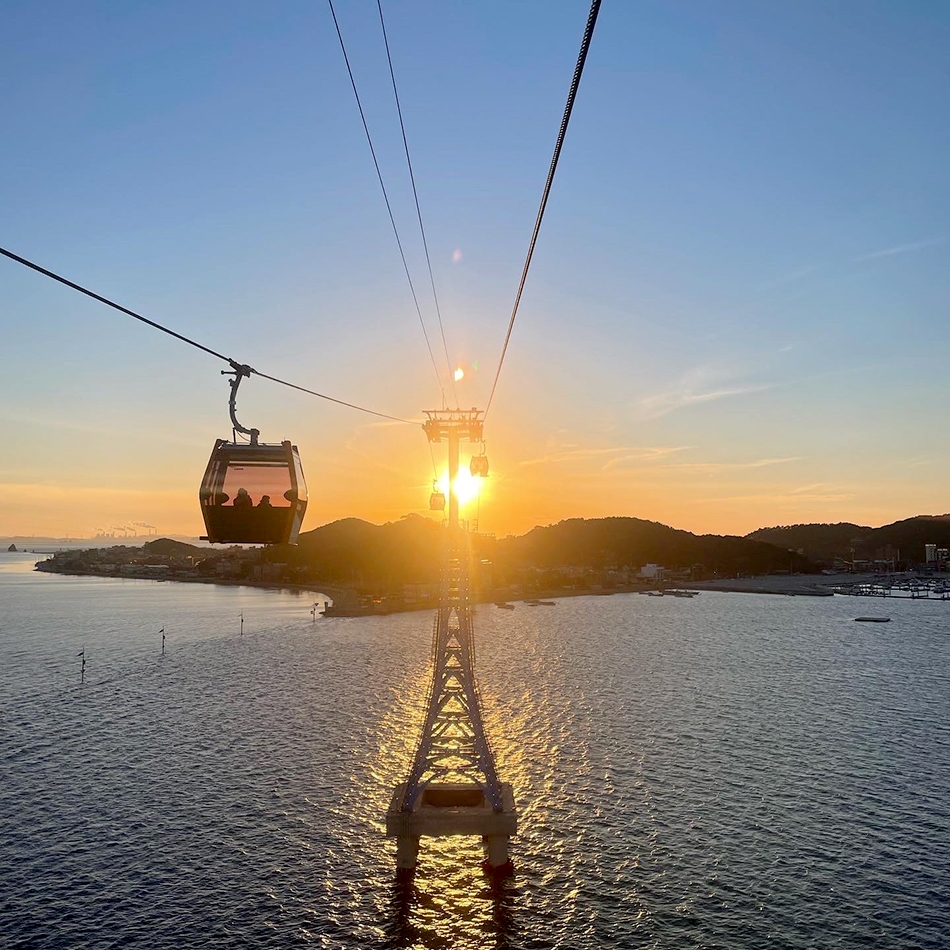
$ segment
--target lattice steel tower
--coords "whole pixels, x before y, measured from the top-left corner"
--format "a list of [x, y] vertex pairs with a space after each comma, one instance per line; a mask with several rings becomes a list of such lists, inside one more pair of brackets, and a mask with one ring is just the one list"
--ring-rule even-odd
[[507, 839], [517, 831], [517, 816], [511, 785], [499, 782], [493, 753], [482, 720], [475, 671], [474, 633], [470, 592], [471, 540], [459, 522], [455, 483], [459, 466], [460, 440], [482, 441], [482, 413], [476, 409], [428, 411], [424, 427], [430, 443], [448, 442], [449, 482], [449, 514], [443, 548], [439, 607], [433, 629], [433, 671], [422, 734], [407, 780], [396, 787], [386, 817], [387, 835], [397, 838], [397, 870], [405, 875], [415, 870], [420, 836], [481, 835], [486, 849], [486, 869], [496, 873], [511, 872]]

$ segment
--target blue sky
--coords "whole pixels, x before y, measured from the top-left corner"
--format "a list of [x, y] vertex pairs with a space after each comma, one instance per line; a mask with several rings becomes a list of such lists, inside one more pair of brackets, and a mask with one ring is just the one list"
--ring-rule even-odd
[[[631, 514], [698, 530], [744, 532], [766, 523], [851, 520], [870, 523], [944, 509], [947, 312], [950, 295], [950, 131], [945, 116], [950, 90], [950, 6], [932, 2], [607, 2], [603, 8], [488, 432], [494, 475], [482, 510], [483, 527], [503, 533], [574, 515]], [[6, 3], [1, 44], [0, 244], [275, 375], [408, 418], [438, 402], [438, 391], [387, 220], [327, 6], [323, 4]], [[227, 434], [226, 387], [215, 361], [7, 262], [0, 261], [0, 321], [4, 334], [0, 533], [81, 533], [135, 519], [197, 534], [196, 485], [215, 436]], [[466, 368], [460, 401], [485, 405], [587, 12], [584, 2], [420, 2], [384, 6], [453, 364]], [[302, 447], [313, 495], [307, 526], [351, 514], [382, 521], [425, 506], [430, 459], [422, 436], [253, 380], [242, 392], [242, 415], [271, 439], [292, 438]], [[427, 285], [375, 7], [371, 0], [339, 0], [337, 10], [418, 289]], [[420, 292], [432, 339], [438, 336], [430, 299]]]

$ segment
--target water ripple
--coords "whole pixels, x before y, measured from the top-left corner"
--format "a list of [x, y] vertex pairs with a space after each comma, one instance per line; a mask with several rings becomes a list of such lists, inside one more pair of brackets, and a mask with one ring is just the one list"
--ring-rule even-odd
[[[407, 769], [422, 717], [431, 616], [423, 614], [310, 624], [308, 602], [258, 591], [68, 579], [0, 576], [4, 605], [0, 649], [5, 678], [0, 693], [0, 908], [5, 946], [29, 948], [175, 947], [602, 948], [821, 947], [944, 948], [950, 944], [950, 894], [945, 867], [950, 841], [950, 644], [946, 605], [891, 604], [892, 624], [869, 633], [852, 623], [850, 604], [709, 593], [690, 601], [623, 596], [562, 601], [555, 610], [478, 611], [479, 669], [486, 714], [502, 774], [514, 783], [521, 812], [514, 880], [494, 885], [480, 874], [480, 841], [463, 839], [424, 840], [419, 873], [410, 887], [395, 883], [393, 844], [383, 836], [383, 815], [391, 789]], [[156, 655], [153, 629], [156, 613], [178, 634], [165, 658]], [[90, 652], [89, 680], [80, 688], [68, 653], [84, 641]], [[220, 618], [244, 609], [245, 637]]]

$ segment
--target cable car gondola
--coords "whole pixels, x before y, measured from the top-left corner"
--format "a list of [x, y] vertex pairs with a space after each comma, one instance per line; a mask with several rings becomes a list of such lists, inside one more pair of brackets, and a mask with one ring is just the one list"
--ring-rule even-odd
[[485, 453], [485, 447], [483, 442], [481, 454], [476, 456], [472, 456], [470, 463], [470, 474], [474, 477], [480, 477], [484, 478], [488, 476], [489, 472], [489, 464], [487, 456]]
[[430, 496], [430, 503], [429, 501], [430, 510], [437, 511], [444, 511], [446, 504], [446, 498], [444, 493], [438, 488], [438, 484], [434, 480], [433, 485], [433, 491]]
[[[296, 541], [307, 506], [307, 489], [297, 447], [287, 440], [277, 444], [259, 443], [259, 430], [243, 428], [236, 419], [236, 395], [241, 379], [251, 373], [250, 367], [234, 365], [229, 406], [233, 428], [232, 441], [218, 438], [212, 451], [199, 492], [199, 499], [207, 533], [205, 539], [213, 543], [271, 544]], [[250, 437], [250, 442], [239, 442], [236, 437], [239, 432]]]

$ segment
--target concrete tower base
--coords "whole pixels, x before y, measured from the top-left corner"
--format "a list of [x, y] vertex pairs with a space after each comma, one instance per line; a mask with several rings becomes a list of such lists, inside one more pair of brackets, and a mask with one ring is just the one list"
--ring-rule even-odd
[[420, 836], [440, 837], [458, 835], [476, 835], [482, 837], [486, 855], [485, 871], [500, 875], [512, 873], [513, 869], [508, 850], [509, 837], [517, 833], [517, 813], [511, 784], [501, 784], [503, 809], [496, 812], [487, 801], [481, 789], [472, 785], [432, 784], [426, 787], [410, 812], [401, 811], [407, 785], [403, 783], [395, 788], [386, 816], [386, 834], [397, 839], [397, 871], [401, 874], [411, 874], [417, 863]]

